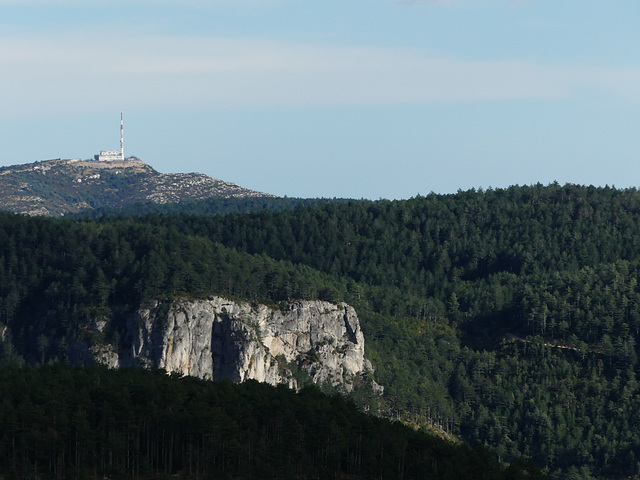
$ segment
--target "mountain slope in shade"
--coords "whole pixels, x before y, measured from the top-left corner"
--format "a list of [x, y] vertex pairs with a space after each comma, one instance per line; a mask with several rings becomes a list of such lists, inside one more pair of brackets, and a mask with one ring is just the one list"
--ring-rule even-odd
[[212, 198], [272, 197], [275, 196], [248, 189], [198, 173], [163, 174], [156, 171], [152, 167], [136, 157], [131, 157], [123, 161], [70, 160], [58, 159], [0, 168], [0, 209], [31, 215], [58, 216], [83, 210], [107, 207], [117, 207], [150, 202], [161, 204], [192, 200]]

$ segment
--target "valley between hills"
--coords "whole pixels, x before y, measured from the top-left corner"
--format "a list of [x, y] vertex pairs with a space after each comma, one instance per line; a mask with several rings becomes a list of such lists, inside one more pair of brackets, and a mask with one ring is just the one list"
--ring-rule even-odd
[[87, 162], [51, 161], [0, 169], [0, 261], [0, 386], [4, 392], [0, 420], [0, 474], [8, 478], [463, 478], [630, 479], [640, 475], [640, 363], [640, 193], [634, 189], [553, 184], [466, 191], [394, 201], [277, 198], [197, 174], [162, 175], [136, 158], [130, 166], [99, 169]]

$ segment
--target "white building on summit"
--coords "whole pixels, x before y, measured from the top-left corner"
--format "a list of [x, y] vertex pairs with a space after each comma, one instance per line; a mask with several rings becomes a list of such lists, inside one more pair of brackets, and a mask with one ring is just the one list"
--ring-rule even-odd
[[94, 156], [95, 160], [100, 161], [125, 161], [124, 151], [124, 147], [123, 120], [123, 115], [121, 111], [121, 127], [120, 152], [116, 151], [101, 151], [100, 154]]
[[94, 156], [95, 160], [102, 161], [122, 161], [124, 160], [124, 156], [121, 152], [115, 151], [101, 151], [100, 154]]

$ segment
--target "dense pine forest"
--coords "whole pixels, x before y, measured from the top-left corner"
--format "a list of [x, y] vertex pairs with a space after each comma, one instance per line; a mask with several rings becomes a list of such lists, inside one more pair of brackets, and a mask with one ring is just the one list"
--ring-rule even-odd
[[[628, 478], [640, 475], [640, 400], [638, 350], [640, 328], [640, 195], [639, 191], [552, 184], [418, 197], [405, 201], [334, 201], [281, 210], [211, 214], [200, 203], [189, 204], [189, 213], [149, 213], [140, 216], [110, 215], [85, 220], [32, 218], [0, 214], [0, 320], [10, 333], [1, 335], [0, 355], [6, 364], [78, 363], [73, 347], [79, 340], [123, 342], [117, 323], [134, 307], [150, 300], [215, 294], [273, 304], [284, 300], [316, 298], [350, 303], [358, 310], [378, 384], [385, 385], [385, 394], [376, 406], [378, 415], [400, 419], [488, 449], [500, 462], [508, 463], [527, 456], [556, 479]], [[98, 315], [112, 318], [114, 327], [96, 339], [82, 326]], [[372, 400], [360, 393], [352, 399], [362, 407]]]
[[531, 462], [519, 461], [506, 468], [502, 467], [483, 450], [449, 442], [414, 430], [399, 423], [366, 415], [341, 396], [326, 396], [317, 387], [308, 387], [296, 393], [283, 386], [275, 387], [250, 381], [237, 385], [229, 381], [213, 382], [133, 368], [118, 371], [96, 366], [83, 369], [57, 366], [34, 368], [0, 367], [2, 391], [0, 423], [0, 473], [5, 478], [28, 479], [103, 478], [375, 478], [438, 479], [468, 478], [493, 480], [542, 479], [542, 474]]
[[139, 216], [149, 214], [162, 214], [167, 215], [188, 212], [204, 215], [257, 212], [265, 210], [272, 211], [290, 210], [302, 206], [309, 206], [344, 200], [339, 199], [317, 198], [263, 197], [235, 197], [223, 198], [215, 197], [202, 200], [184, 200], [178, 203], [155, 203], [151, 202], [141, 203], [136, 203], [122, 207], [101, 207], [83, 210], [77, 213], [66, 214], [67, 218], [97, 218], [110, 215], [127, 216]]

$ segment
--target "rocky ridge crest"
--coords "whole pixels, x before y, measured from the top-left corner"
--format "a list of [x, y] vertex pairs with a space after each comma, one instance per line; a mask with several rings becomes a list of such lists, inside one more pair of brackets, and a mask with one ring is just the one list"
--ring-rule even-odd
[[124, 161], [105, 161], [72, 159], [68, 160], [58, 159], [0, 168], [0, 209], [28, 215], [59, 216], [87, 209], [106, 207], [120, 207], [133, 204], [151, 202], [160, 204], [211, 198], [272, 197], [274, 196], [248, 189], [198, 173], [180, 173], [166, 174], [160, 173], [138, 158], [132, 156]]

